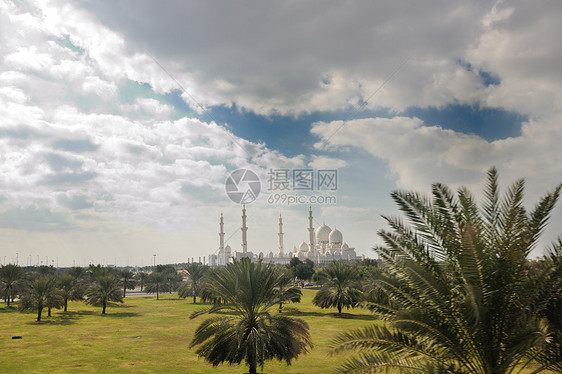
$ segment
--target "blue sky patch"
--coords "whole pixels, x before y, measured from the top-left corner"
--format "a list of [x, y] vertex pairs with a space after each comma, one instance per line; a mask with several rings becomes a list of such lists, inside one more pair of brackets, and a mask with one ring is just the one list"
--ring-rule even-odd
[[473, 65], [468, 62], [460, 60], [457, 60], [457, 64], [465, 68], [467, 71], [472, 72], [476, 72], [485, 86], [496, 85], [500, 84], [501, 82], [500, 77], [490, 72], [485, 71], [481, 70], [474, 70]]
[[405, 110], [403, 114], [410, 117], [417, 117], [424, 121], [424, 124], [428, 126], [438, 126], [458, 132], [477, 135], [488, 141], [492, 141], [512, 137], [516, 137], [521, 135], [521, 123], [528, 120], [527, 116], [495, 108], [482, 108], [478, 106], [460, 105], [456, 104], [441, 108], [434, 108], [436, 107], [424, 108], [413, 107]]

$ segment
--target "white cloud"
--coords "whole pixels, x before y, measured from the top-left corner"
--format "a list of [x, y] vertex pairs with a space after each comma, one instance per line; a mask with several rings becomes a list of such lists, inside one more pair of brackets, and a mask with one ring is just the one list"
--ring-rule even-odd
[[112, 82], [108, 82], [103, 80], [96, 76], [88, 76], [82, 85], [83, 93], [92, 93], [106, 100], [110, 100], [116, 97], [118, 92], [117, 86]]
[[[559, 42], [561, 5], [557, 3], [530, 4], [523, 1], [488, 3], [412, 2], [405, 6], [393, 3], [298, 2], [287, 4], [257, 2], [218, 13], [213, 3], [163, 5], [141, 0], [134, 5], [104, 1], [73, 3], [58, 1], [25, 1], [16, 3], [0, 0], [0, 194], [8, 200], [0, 220], [20, 220], [15, 231], [24, 229], [27, 216], [37, 229], [107, 230], [102, 247], [115, 248], [112, 239], [141, 246], [158, 242], [145, 231], [134, 240], [131, 223], [207, 231], [199, 222], [216, 216], [226, 171], [251, 165], [265, 179], [269, 167], [311, 167], [335, 166], [350, 171], [353, 158], [311, 155], [287, 156], [264, 145], [247, 141], [218, 125], [187, 118], [174, 119], [174, 107], [154, 98], [138, 97], [136, 92], [118, 92], [127, 79], [162, 96], [179, 88], [163, 67], [187, 90], [181, 96], [198, 113], [215, 104], [240, 108], [263, 114], [298, 114], [320, 111], [354, 110], [368, 100], [368, 107], [394, 113], [395, 118], [370, 118], [349, 121], [329, 139], [342, 123], [315, 123], [311, 132], [334, 149], [361, 149], [384, 161], [402, 188], [427, 189], [430, 183], [478, 184], [489, 165], [496, 165], [506, 180], [528, 176], [531, 194], [537, 194], [561, 179], [559, 145], [562, 138], [559, 126], [562, 116], [562, 78], [559, 74], [562, 46]], [[518, 137], [488, 142], [478, 137], [454, 132], [400, 114], [406, 107], [442, 107], [451, 104], [473, 104], [516, 112], [529, 117]], [[367, 211], [342, 206], [325, 212], [369, 225]], [[499, 78], [499, 84], [485, 86], [481, 70]], [[190, 239], [200, 247], [206, 244], [198, 232]], [[84, 242], [84, 237], [65, 235], [70, 243]], [[60, 221], [60, 226], [44, 225], [49, 218]], [[255, 239], [267, 243], [263, 234]], [[47, 240], [55, 247], [56, 238]]]
[[164, 104], [159, 101], [155, 99], [138, 97], [133, 104], [128, 104], [122, 105], [122, 109], [129, 114], [134, 115], [135, 113], [151, 119], [169, 119], [174, 110], [172, 106]]
[[432, 183], [440, 181], [454, 186], [465, 185], [475, 188], [479, 188], [487, 169], [495, 164], [504, 179], [508, 181], [523, 177], [528, 179], [530, 200], [535, 201], [545, 190], [558, 184], [562, 178], [560, 168], [562, 157], [558, 152], [552, 152], [562, 140], [562, 130], [558, 125], [559, 121], [538, 123], [533, 121], [524, 124], [522, 136], [489, 142], [475, 135], [467, 135], [427, 124], [416, 118], [396, 117], [392, 118], [374, 118], [350, 121], [340, 128], [342, 122], [322, 123], [315, 123], [311, 132], [324, 140], [339, 127], [339, 133], [327, 141], [331, 147], [358, 147], [387, 162], [400, 188], [426, 191]]
[[336, 169], [345, 167], [348, 163], [344, 160], [323, 156], [312, 155], [312, 161], [308, 163], [310, 167], [318, 169]]

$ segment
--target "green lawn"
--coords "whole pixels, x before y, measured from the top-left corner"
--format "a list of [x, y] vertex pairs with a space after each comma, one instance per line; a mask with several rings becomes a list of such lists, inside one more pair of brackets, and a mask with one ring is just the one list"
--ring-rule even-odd
[[[190, 320], [188, 316], [202, 305], [193, 305], [190, 299], [181, 300], [175, 295], [161, 295], [161, 299], [134, 297], [126, 298], [124, 304], [108, 308], [107, 315], [101, 315], [101, 309], [78, 302], [69, 304], [69, 312], [53, 311], [52, 317], [47, 317], [45, 310], [42, 322], [35, 322], [36, 314], [6, 308], [6, 303], [0, 303], [0, 373], [66, 372], [111, 373], [165, 373], [174, 372], [197, 373], [246, 373], [247, 367], [224, 365], [214, 368], [199, 358], [189, 346], [195, 329], [206, 316]], [[377, 322], [365, 310], [355, 309], [338, 317], [336, 310], [323, 310], [312, 305], [314, 290], [303, 290], [303, 303], [288, 305], [284, 313], [305, 319], [310, 326], [314, 349], [288, 366], [284, 362], [270, 361], [265, 364], [263, 373], [329, 373], [345, 359], [345, 355], [329, 356], [328, 344], [339, 332]], [[14, 335], [24, 336], [22, 340], [11, 340]]]

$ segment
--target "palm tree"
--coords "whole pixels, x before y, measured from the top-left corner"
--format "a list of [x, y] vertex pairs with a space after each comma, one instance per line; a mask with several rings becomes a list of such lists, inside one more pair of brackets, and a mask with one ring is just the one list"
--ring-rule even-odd
[[86, 292], [86, 303], [93, 305], [102, 305], [102, 314], [106, 314], [106, 308], [109, 302], [119, 302], [123, 303], [123, 298], [121, 294], [121, 285], [119, 279], [111, 275], [99, 275], [94, 280]]
[[280, 314], [282, 312], [283, 304], [288, 302], [295, 303], [301, 303], [302, 292], [299, 288], [295, 286], [295, 282], [291, 270], [283, 267], [278, 267], [274, 269], [278, 272], [278, 285], [276, 291], [280, 300], [278, 310]]
[[157, 301], [159, 298], [159, 294], [161, 290], [162, 292], [162, 287], [166, 285], [167, 278], [165, 273], [156, 271], [150, 274], [147, 279], [147, 283], [145, 288], [145, 292], [150, 293], [157, 293]]
[[22, 291], [25, 286], [25, 273], [24, 269], [17, 265], [13, 264], [8, 264], [0, 267], [0, 294], [4, 299], [7, 303], [7, 306], [10, 307], [10, 301], [14, 299], [18, 292]]
[[145, 283], [148, 276], [149, 275], [145, 272], [141, 271], [136, 274], [136, 278], [138, 279], [140, 287], [140, 292], [143, 292], [144, 286]]
[[166, 290], [170, 293], [177, 290], [182, 280], [182, 276], [174, 269], [174, 271], [172, 272], [165, 272], [166, 282], [165, 286]]
[[86, 275], [86, 271], [85, 269], [80, 267], [74, 266], [67, 270], [67, 274], [68, 274], [74, 278], [76, 280], [82, 280]]
[[200, 295], [203, 279], [209, 268], [208, 266], [202, 265], [198, 263], [190, 263], [185, 266], [183, 270], [184, 274], [187, 276], [187, 280], [181, 284], [178, 290], [179, 297], [185, 298], [189, 296], [193, 296], [193, 303], [196, 304], [196, 298]]
[[136, 283], [134, 280], [134, 274], [131, 270], [127, 269], [125, 269], [120, 271], [121, 280], [123, 283], [123, 298], [127, 297], [126, 296], [126, 289], [134, 289]]
[[84, 292], [81, 282], [78, 282], [72, 275], [68, 274], [63, 274], [58, 280], [58, 287], [61, 292], [64, 302], [64, 310], [66, 313], [68, 306], [68, 300], [82, 300]]
[[41, 321], [42, 311], [46, 306], [50, 311], [51, 307], [60, 308], [64, 302], [61, 292], [56, 288], [56, 278], [51, 276], [52, 277], [39, 277], [29, 284], [21, 300], [20, 309], [25, 310], [37, 310], [37, 322]]
[[325, 285], [327, 287], [318, 291], [313, 300], [313, 304], [322, 308], [327, 308], [336, 307], [341, 315], [342, 307], [353, 308], [361, 301], [362, 293], [357, 287], [358, 275], [356, 268], [346, 263], [334, 261], [325, 271], [327, 278]]
[[196, 351], [199, 356], [216, 366], [226, 361], [231, 364], [239, 364], [244, 360], [249, 367], [249, 374], [255, 374], [259, 364], [263, 369], [264, 361], [273, 359], [284, 360], [288, 363], [312, 347], [308, 326], [303, 320], [286, 317], [278, 314], [271, 315], [269, 310], [282, 300], [276, 290], [279, 286], [279, 278], [271, 265], [265, 265], [260, 262], [253, 263], [247, 258], [232, 263], [211, 273], [208, 286], [212, 292], [228, 302], [224, 304], [216, 304], [209, 308], [192, 314], [191, 319], [207, 312], [211, 314], [221, 311], [226, 313], [211, 316], [196, 329], [191, 347], [199, 346]]
[[375, 284], [385, 296], [367, 304], [370, 309], [390, 323], [383, 327], [374, 326], [349, 332], [337, 338], [333, 346], [335, 350], [356, 350], [360, 353], [346, 362], [339, 370], [344, 373], [373, 372], [393, 369], [397, 372], [501, 374], [519, 372], [533, 364], [533, 374], [548, 369], [562, 371], [560, 316], [562, 312], [562, 242], [557, 243], [541, 263], [539, 272], [527, 258], [536, 245], [560, 193], [560, 186], [544, 196], [529, 214], [523, 204], [524, 180], [518, 180], [500, 197], [497, 172], [493, 167], [488, 173], [488, 181], [483, 195], [484, 203], [479, 208], [470, 192], [462, 186], [455, 195], [448, 187], [438, 183], [433, 185], [432, 200], [414, 192], [393, 192], [392, 197], [412, 225], [407, 225], [399, 218], [385, 217], [392, 230], [379, 232], [387, 247], [374, 248], [385, 264]]

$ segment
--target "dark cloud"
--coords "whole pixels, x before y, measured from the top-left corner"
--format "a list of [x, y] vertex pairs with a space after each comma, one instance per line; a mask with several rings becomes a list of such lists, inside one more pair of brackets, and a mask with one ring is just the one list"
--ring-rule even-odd
[[53, 146], [58, 149], [71, 152], [79, 153], [96, 151], [100, 147], [88, 140], [72, 139], [61, 139], [53, 142]]
[[74, 210], [81, 210], [93, 207], [94, 203], [89, 200], [88, 196], [82, 195], [74, 195], [70, 196], [66, 195], [61, 195], [56, 199], [61, 205], [69, 209]]
[[48, 185], [79, 185], [96, 177], [97, 177], [97, 173], [91, 172], [66, 172], [64, 173], [54, 174], [46, 176], [43, 180], [43, 184]]
[[[239, 2], [175, 2], [166, 4], [145, 0], [137, 1], [133, 8], [127, 1], [87, 1], [82, 4], [107, 26], [122, 34], [132, 48], [138, 52], [150, 52], [176, 75], [187, 72], [207, 91], [212, 91], [226, 103], [243, 102], [246, 108], [253, 109], [272, 100], [280, 105], [298, 102], [303, 95], [316, 93], [327, 87], [323, 82], [331, 82], [326, 77], [334, 73], [341, 73], [347, 80], [382, 81], [407, 57], [413, 57], [411, 64], [419, 64], [415, 77], [407, 77], [426, 81], [431, 71], [426, 64], [432, 61], [453, 60], [464, 55], [466, 48], [474, 42], [480, 28], [479, 20], [494, 4], [488, 1], [458, 3], [442, 0], [429, 2], [409, 1], [401, 3], [369, 1], [348, 2], [334, 1], [244, 2], [242, 7]], [[216, 85], [218, 81], [227, 81], [234, 88], [221, 91]], [[361, 94], [358, 83], [355, 95]], [[417, 82], [410, 82], [412, 88]]]
[[43, 137], [43, 135], [39, 133], [35, 130], [28, 127], [18, 127], [14, 128], [0, 128], [0, 137], [5, 137], [23, 140]]
[[74, 226], [67, 220], [67, 216], [61, 213], [55, 212], [47, 208], [34, 205], [23, 206], [13, 207], [7, 210], [0, 212], [0, 227], [21, 230], [41, 232], [54, 231], [62, 231], [70, 229]]
[[45, 154], [45, 158], [49, 164], [53, 171], [62, 171], [66, 169], [77, 170], [75, 169], [80, 169], [83, 163], [78, 160], [73, 160], [65, 157], [54, 153], [50, 153], [46, 155]]

